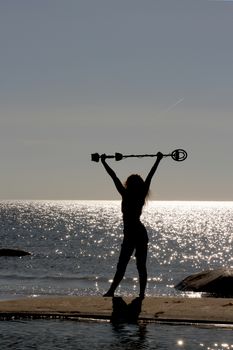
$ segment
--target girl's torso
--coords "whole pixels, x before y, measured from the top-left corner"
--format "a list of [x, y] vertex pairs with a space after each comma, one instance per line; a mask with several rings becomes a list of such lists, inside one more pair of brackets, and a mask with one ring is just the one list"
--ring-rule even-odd
[[122, 209], [124, 228], [124, 236], [125, 238], [129, 238], [134, 240], [138, 238], [146, 238], [147, 236], [146, 230], [143, 224], [141, 223], [140, 218], [144, 204], [145, 201], [144, 196], [128, 196], [126, 192], [126, 196], [122, 196]]

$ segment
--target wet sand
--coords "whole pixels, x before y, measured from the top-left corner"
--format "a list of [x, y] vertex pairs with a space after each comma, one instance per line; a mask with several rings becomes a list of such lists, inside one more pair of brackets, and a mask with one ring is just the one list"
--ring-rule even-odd
[[233, 325], [233, 299], [223, 298], [188, 298], [184, 297], [180, 298], [172, 297], [146, 297], [141, 303], [138, 299], [128, 298], [106, 298], [99, 296], [79, 296], [55, 297], [37, 297], [14, 300], [0, 301], [0, 319], [35, 318], [54, 318], [79, 319], [112, 320], [114, 315], [123, 319], [125, 310], [132, 310], [138, 321], [149, 322], [178, 323], [185, 323], [194, 324], [198, 323], [215, 324], [224, 324]]

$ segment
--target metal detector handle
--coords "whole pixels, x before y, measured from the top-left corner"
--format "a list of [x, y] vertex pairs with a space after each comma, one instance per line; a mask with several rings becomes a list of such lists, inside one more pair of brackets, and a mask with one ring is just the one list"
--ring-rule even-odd
[[115, 156], [115, 160], [118, 161], [122, 160], [124, 156], [120, 153], [117, 153], [116, 151]]
[[[101, 158], [103, 156], [106, 158], [104, 159], [116, 158], [116, 153], [115, 155], [101, 155], [98, 153], [94, 153], [92, 154], [91, 155], [91, 160], [95, 162], [99, 162], [99, 161]], [[119, 160], [121, 159], [117, 159], [115, 160]]]

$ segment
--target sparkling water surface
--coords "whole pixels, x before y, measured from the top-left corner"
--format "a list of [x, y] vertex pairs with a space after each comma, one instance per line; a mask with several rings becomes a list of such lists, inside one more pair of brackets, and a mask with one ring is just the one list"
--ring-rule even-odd
[[32, 321], [4, 321], [0, 322], [0, 330], [1, 350], [12, 349], [36, 349], [40, 350], [57, 349], [87, 350], [91, 349], [98, 350], [103, 349], [120, 350], [149, 350], [153, 349], [166, 350], [182, 349], [189, 350], [231, 350], [233, 347], [233, 332], [231, 329], [209, 328], [189, 326], [177, 326], [153, 324], [123, 324], [115, 326], [109, 323], [64, 321], [44, 320], [36, 320]]
[[[115, 270], [122, 238], [122, 222], [119, 201], [0, 201], [0, 240], [1, 248], [18, 248], [31, 252], [32, 255], [19, 258], [13, 257], [0, 257], [0, 299], [5, 299], [51, 295], [102, 295], [108, 288]], [[233, 232], [233, 202], [149, 202], [144, 209], [142, 220], [148, 231], [149, 238], [148, 267], [148, 282], [147, 295], [151, 296], [162, 295], [166, 296], [185, 295], [174, 289], [174, 285], [188, 275], [207, 269], [233, 266], [233, 250], [232, 246]], [[5, 349], [12, 340], [13, 333], [17, 343], [15, 349], [33, 348], [26, 340], [28, 332], [32, 334], [35, 326], [41, 328], [41, 333], [46, 335], [46, 329], [50, 328], [54, 344], [61, 341], [59, 327], [67, 329], [68, 335], [62, 338], [70, 340], [69, 348], [63, 343], [62, 348], [73, 349], [99, 348], [99, 344], [94, 347], [94, 339], [103, 341], [103, 336], [99, 336], [102, 332], [106, 332], [106, 341], [101, 348], [130, 349], [136, 348], [130, 343], [136, 341], [140, 341], [141, 328], [130, 324], [117, 331], [109, 324], [85, 324], [81, 323], [44, 321], [1, 322], [0, 331], [7, 327], [8, 331], [0, 333], [5, 340]], [[222, 349], [233, 348], [233, 332], [228, 329], [211, 330], [202, 328], [147, 325], [141, 349], [172, 349], [176, 348], [199, 349]], [[130, 262], [124, 279], [117, 291], [120, 296], [136, 296], [138, 292], [138, 278], [134, 258]], [[45, 347], [40, 343], [37, 348], [59, 348], [58, 344], [53, 347]], [[126, 337], [124, 347], [118, 340]], [[80, 344], [85, 337], [89, 342]], [[191, 345], [192, 338], [195, 345]]]

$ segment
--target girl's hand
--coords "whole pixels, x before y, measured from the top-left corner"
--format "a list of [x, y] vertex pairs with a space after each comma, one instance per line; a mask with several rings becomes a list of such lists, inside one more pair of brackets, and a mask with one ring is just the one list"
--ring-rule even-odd
[[159, 161], [163, 158], [163, 154], [160, 152], [158, 152], [157, 155], [157, 160]]
[[100, 158], [101, 158], [101, 161], [102, 163], [105, 162], [106, 156], [106, 154], [102, 154]]

